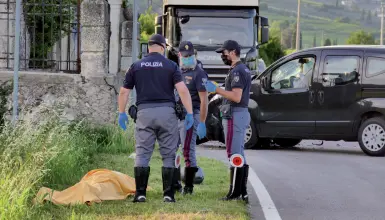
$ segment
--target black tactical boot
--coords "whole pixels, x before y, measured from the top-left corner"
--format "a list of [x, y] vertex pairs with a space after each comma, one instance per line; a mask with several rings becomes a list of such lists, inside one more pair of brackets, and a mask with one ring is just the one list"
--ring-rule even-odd
[[146, 192], [148, 181], [149, 176], [150, 172], [150, 167], [136, 167], [134, 168], [134, 172], [136, 187], [136, 191], [135, 196], [133, 201], [134, 203], [139, 202], [145, 202], [146, 200]]
[[182, 191], [181, 176], [180, 167], [176, 168], [174, 168], [173, 182], [175, 191], [181, 193]]
[[198, 170], [198, 168], [196, 167], [185, 167], [185, 186], [183, 190], [183, 194], [191, 194], [193, 193], [194, 183], [195, 174]]
[[230, 188], [228, 194], [221, 200], [233, 200], [240, 199], [241, 195], [243, 175], [244, 171], [243, 167], [239, 168], [231, 167], [230, 170]]
[[249, 165], [245, 164], [243, 167], [244, 171], [244, 176], [242, 180], [242, 188], [241, 192], [242, 196], [242, 200], [246, 202], [246, 203], [250, 202], [248, 200], [247, 185], [248, 181]]
[[164, 202], [175, 202], [174, 194], [175, 194], [173, 181], [174, 171], [175, 168], [172, 168], [162, 167], [162, 174], [163, 186], [163, 190]]

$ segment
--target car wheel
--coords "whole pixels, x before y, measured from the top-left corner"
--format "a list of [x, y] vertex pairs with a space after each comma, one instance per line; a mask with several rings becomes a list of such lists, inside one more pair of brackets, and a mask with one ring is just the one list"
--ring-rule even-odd
[[301, 139], [291, 139], [281, 138], [277, 138], [279, 139], [274, 139], [274, 143], [280, 146], [280, 147], [289, 148], [293, 147], [300, 143], [301, 141]]
[[246, 133], [244, 139], [245, 144], [244, 145], [245, 149], [257, 149], [266, 147], [270, 146], [270, 139], [263, 138], [259, 138], [258, 135], [258, 133], [254, 122], [251, 119], [251, 121], [247, 129], [246, 128]]
[[244, 140], [244, 148], [246, 149], [250, 149], [254, 148], [257, 142], [257, 135], [255, 126], [253, 120], [251, 120], [249, 125], [246, 130]]
[[364, 153], [365, 153], [370, 156], [385, 156], [385, 122], [383, 118], [379, 117], [374, 117], [376, 118], [371, 118], [367, 120], [362, 123], [359, 130], [358, 135], [359, 144]]

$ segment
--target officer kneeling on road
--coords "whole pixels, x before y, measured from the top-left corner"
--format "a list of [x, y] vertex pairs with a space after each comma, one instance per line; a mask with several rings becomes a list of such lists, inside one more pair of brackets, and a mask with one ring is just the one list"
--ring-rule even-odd
[[[182, 72], [182, 76], [191, 96], [193, 108], [194, 125], [189, 129], [185, 130], [185, 119], [186, 111], [182, 106], [179, 116], [180, 121], [179, 124], [180, 138], [182, 146], [185, 163], [185, 169], [184, 173], [185, 179], [185, 186], [183, 190], [183, 194], [193, 194], [193, 185], [195, 174], [198, 170], [195, 151], [196, 145], [196, 139], [198, 135], [201, 140], [206, 136], [206, 127], [205, 122], [207, 114], [208, 104], [208, 95], [204, 84], [207, 80], [208, 77], [206, 72], [200, 68], [195, 57], [193, 45], [190, 41], [184, 41], [180, 43], [179, 50], [179, 66]], [[176, 172], [174, 183], [176, 188], [181, 188], [180, 181], [180, 170], [176, 170]], [[181, 106], [182, 103], [178, 100], [177, 105]]]
[[135, 115], [135, 107], [130, 107], [130, 115], [136, 122], [136, 129], [135, 133], [136, 145], [135, 147], [136, 155], [134, 171], [136, 187], [136, 193], [133, 202], [146, 202], [146, 191], [150, 170], [149, 164], [155, 145], [155, 141], [158, 141], [163, 163], [162, 172], [164, 202], [175, 202], [173, 182], [173, 177], [175, 166], [175, 159], [178, 141], [178, 121], [175, 110], [175, 101], [174, 88], [176, 88], [187, 111], [185, 123], [186, 129], [190, 129], [193, 124], [191, 96], [183, 80], [177, 64], [169, 60], [163, 56], [166, 47], [166, 43], [163, 36], [157, 34], [152, 36], [149, 41], [149, 54], [142, 59], [132, 64], [130, 68], [126, 74], [124, 84], [120, 91], [119, 100], [119, 124], [125, 131], [128, 118], [125, 109], [128, 99], [130, 91], [135, 87], [137, 94], [137, 112]]
[[221, 95], [225, 98], [220, 108], [222, 117], [222, 122], [224, 129], [227, 154], [231, 164], [230, 171], [230, 188], [228, 193], [222, 200], [231, 200], [241, 198], [248, 203], [247, 187], [248, 169], [249, 167], [246, 163], [244, 152], [244, 138], [246, 130], [250, 122], [250, 115], [248, 111], [248, 107], [251, 82], [251, 75], [249, 69], [240, 60], [240, 47], [236, 41], [230, 40], [224, 42], [223, 46], [215, 51], [218, 53], [222, 53], [222, 59], [225, 64], [231, 66], [230, 70], [225, 81], [225, 90], [218, 87], [212, 82], [208, 80], [205, 85], [208, 92], [215, 92]]

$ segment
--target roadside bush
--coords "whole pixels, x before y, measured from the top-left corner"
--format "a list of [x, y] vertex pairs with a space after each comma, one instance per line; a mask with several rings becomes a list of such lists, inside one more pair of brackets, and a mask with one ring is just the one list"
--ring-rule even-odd
[[127, 132], [123, 132], [118, 128], [110, 126], [102, 127], [93, 126], [85, 122], [80, 122], [68, 124], [60, 122], [58, 118], [52, 117], [43, 122], [39, 125], [35, 126], [27, 122], [19, 122], [16, 127], [6, 124], [0, 134], [0, 219], [26, 219], [33, 214], [31, 207], [31, 200], [42, 185], [60, 190], [74, 184], [79, 181], [82, 176], [91, 169], [94, 169], [92, 160], [94, 155], [98, 153], [129, 153], [133, 151], [133, 143], [127, 138], [132, 137], [131, 129]]

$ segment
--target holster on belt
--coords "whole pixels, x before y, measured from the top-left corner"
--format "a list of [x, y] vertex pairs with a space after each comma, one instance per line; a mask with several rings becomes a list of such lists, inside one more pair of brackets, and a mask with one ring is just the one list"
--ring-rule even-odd
[[223, 119], [232, 119], [232, 108], [230, 104], [224, 104], [220, 106], [220, 110], [221, 116]]
[[137, 111], [137, 106], [133, 105], [131, 105], [128, 110], [128, 113], [130, 116], [134, 121], [134, 123], [136, 123], [137, 115], [137, 113], [138, 109]]
[[184, 110], [183, 104], [179, 101], [178, 101], [175, 106], [176, 115], [179, 120], [184, 120], [186, 114]]

